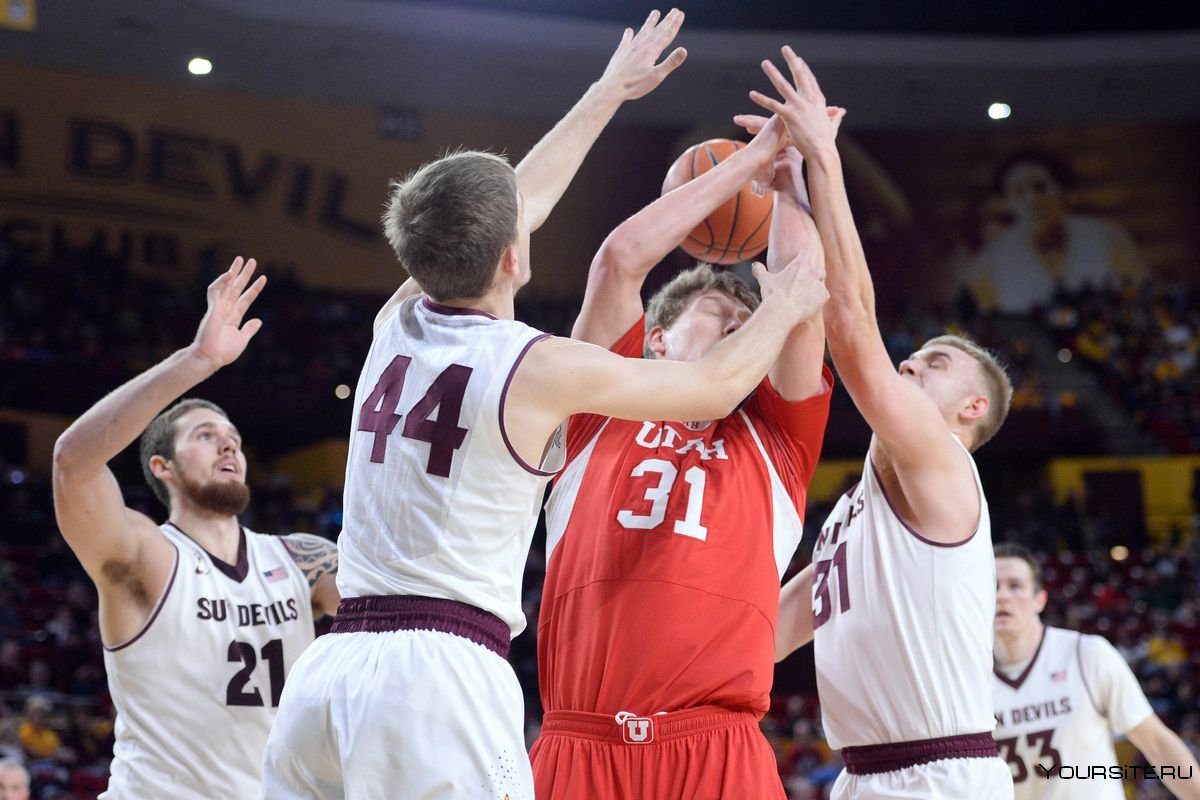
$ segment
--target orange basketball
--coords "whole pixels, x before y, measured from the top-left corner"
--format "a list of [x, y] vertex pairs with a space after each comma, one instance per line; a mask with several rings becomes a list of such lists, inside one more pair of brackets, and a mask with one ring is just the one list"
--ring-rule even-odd
[[[684, 239], [680, 247], [693, 258], [710, 263], [726, 265], [733, 264], [752, 258], [763, 251], [767, 246], [774, 195], [769, 191], [762, 195], [754, 194], [751, 183], [747, 183], [738, 193], [716, 209]], [[688, 148], [672, 165], [665, 178], [662, 191], [665, 194], [709, 170], [744, 146], [742, 142], [726, 139], [712, 139]]]

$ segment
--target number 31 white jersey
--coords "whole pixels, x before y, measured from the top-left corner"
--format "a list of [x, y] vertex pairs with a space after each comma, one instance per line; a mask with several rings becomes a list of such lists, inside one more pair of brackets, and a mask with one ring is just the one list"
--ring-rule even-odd
[[508, 624], [514, 637], [526, 626], [520, 600], [523, 572], [545, 485], [562, 463], [560, 436], [537, 468], [522, 461], [510, 443], [503, 422], [507, 391], [518, 364], [534, 343], [548, 336], [522, 323], [497, 319], [478, 311], [446, 307], [419, 296], [409, 298], [379, 326], [358, 384], [346, 472], [343, 533], [339, 539], [338, 587], [343, 598], [373, 595], [413, 595], [457, 600], [492, 613]]
[[[840, 499], [818, 536], [813, 555], [814, 656], [824, 726], [831, 748], [887, 744], [992, 731], [994, 724], [991, 704], [992, 632], [995, 604], [995, 572], [988, 507], [975, 473], [980, 502], [979, 525], [971, 538], [957, 545], [942, 545], [923, 538], [897, 516], [868, 455], [860, 484]], [[973, 471], [975, 463], [963, 447]]]
[[242, 530], [237, 564], [230, 565], [213, 557], [169, 522], [159, 528], [176, 549], [176, 560], [168, 583], [141, 632], [128, 641], [104, 650], [104, 660], [110, 692], [117, 711], [114, 754], [108, 791], [101, 796], [110, 800], [248, 798], [256, 797], [261, 780], [263, 754], [287, 673], [314, 636], [311, 595], [307, 580], [279, 538]]

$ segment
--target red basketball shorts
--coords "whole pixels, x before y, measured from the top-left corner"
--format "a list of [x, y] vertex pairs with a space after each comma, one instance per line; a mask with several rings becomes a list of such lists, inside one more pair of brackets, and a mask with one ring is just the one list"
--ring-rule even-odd
[[774, 752], [761, 731], [755, 714], [708, 707], [643, 717], [624, 713], [614, 716], [576, 712], [549, 712], [545, 716], [541, 735], [530, 752], [537, 800], [716, 800], [723, 798], [782, 800], [786, 797], [780, 780]]

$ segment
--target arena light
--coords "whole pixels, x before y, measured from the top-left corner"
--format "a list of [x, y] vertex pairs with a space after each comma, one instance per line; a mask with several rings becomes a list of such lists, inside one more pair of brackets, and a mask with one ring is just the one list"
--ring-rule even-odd
[[350, 397], [350, 387], [345, 384], [340, 384], [334, 389], [335, 396], [339, 399], [344, 400]]
[[1011, 114], [1011, 108], [1008, 104], [1001, 102], [993, 102], [988, 109], [988, 114], [991, 119], [996, 120], [1000, 120], [1008, 118]]
[[1062, 348], [1057, 352], [1057, 357], [1060, 362], [1064, 364], [1069, 363], [1072, 359], [1072, 353], [1070, 349], [1066, 348]]
[[1128, 548], [1122, 545], [1118, 545], [1111, 548], [1110, 554], [1113, 560], [1120, 562], [1126, 560], [1129, 556], [1129, 552]]
[[208, 59], [200, 57], [195, 57], [190, 60], [188, 64], [188, 69], [191, 74], [196, 75], [208, 75], [212, 70], [212, 63]]

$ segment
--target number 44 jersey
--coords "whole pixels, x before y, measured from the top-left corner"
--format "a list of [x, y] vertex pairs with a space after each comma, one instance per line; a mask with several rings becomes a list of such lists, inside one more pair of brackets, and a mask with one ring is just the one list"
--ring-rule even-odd
[[419, 295], [406, 300], [380, 324], [358, 383], [346, 471], [343, 532], [339, 540], [338, 586], [342, 597], [408, 595], [456, 600], [490, 612], [508, 624], [514, 637], [526, 626], [520, 598], [523, 572], [544, 490], [562, 450], [555, 434], [539, 465], [526, 464], [513, 449], [503, 422], [508, 390], [515, 371], [533, 344], [548, 336], [518, 321], [498, 319], [478, 310], [445, 307]]
[[[709, 422], [627, 421], [591, 415], [572, 417], [567, 434], [568, 463], [547, 504], [547, 569], [538, 628], [540, 687], [545, 710], [614, 714], [623, 710], [646, 715], [707, 705], [766, 713], [773, 673], [780, 580], [800, 540], [807, 488], [818, 459], [828, 414], [833, 375], [824, 371], [824, 392], [797, 403], [786, 402], [765, 379], [742, 407], [724, 419]], [[611, 350], [626, 357], [641, 355], [645, 324], [639, 321]]]
[[114, 754], [107, 798], [171, 798], [177, 800], [256, 797], [261, 780], [262, 757], [288, 670], [314, 638], [310, 588], [280, 538], [242, 530], [236, 565], [215, 558], [169, 522], [159, 528], [176, 550], [176, 560], [168, 583], [141, 632], [128, 641], [105, 649], [104, 658], [110, 691], [117, 711]]

